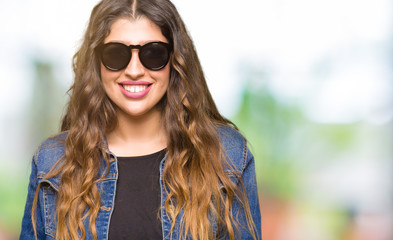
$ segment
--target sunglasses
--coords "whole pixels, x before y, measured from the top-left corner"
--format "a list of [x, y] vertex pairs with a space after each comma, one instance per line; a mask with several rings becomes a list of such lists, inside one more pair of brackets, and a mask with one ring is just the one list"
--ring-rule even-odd
[[138, 49], [139, 51], [138, 55], [140, 61], [145, 68], [156, 71], [161, 69], [165, 67], [169, 60], [170, 54], [172, 50], [171, 46], [167, 43], [157, 41], [155, 42], [150, 42], [143, 45], [130, 45], [128, 46], [122, 43], [116, 42], [112, 42], [101, 45], [97, 49], [101, 60], [104, 66], [108, 69], [112, 71], [119, 71], [127, 67], [131, 59], [132, 55], [132, 49]]

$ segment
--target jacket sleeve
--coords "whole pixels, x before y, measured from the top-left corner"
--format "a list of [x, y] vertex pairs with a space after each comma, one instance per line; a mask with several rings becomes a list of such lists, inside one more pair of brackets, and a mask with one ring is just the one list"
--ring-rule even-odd
[[[27, 198], [25, 207], [24, 214], [22, 221], [22, 227], [19, 239], [22, 240], [26, 240], [35, 239], [34, 233], [31, 216], [34, 197], [38, 184], [37, 171], [37, 167], [35, 157], [33, 157], [31, 168], [31, 172], [29, 181]], [[45, 239], [44, 223], [42, 218], [41, 211], [41, 207], [40, 198], [39, 197], [37, 203], [36, 218], [37, 240]]]
[[[247, 199], [250, 210], [251, 216], [255, 225], [255, 231], [257, 239], [262, 239], [261, 232], [261, 217], [257, 184], [256, 180], [255, 165], [254, 157], [247, 146], [245, 152], [247, 156], [244, 157], [245, 161], [243, 165], [244, 167], [241, 176], [241, 181], [239, 181], [239, 189], [243, 190]], [[237, 198], [233, 204], [233, 211], [233, 216], [235, 217], [235, 221], [237, 221], [238, 227], [237, 235], [234, 239], [253, 239], [247, 224], [246, 216], [243, 205]], [[238, 213], [235, 209], [239, 209]]]

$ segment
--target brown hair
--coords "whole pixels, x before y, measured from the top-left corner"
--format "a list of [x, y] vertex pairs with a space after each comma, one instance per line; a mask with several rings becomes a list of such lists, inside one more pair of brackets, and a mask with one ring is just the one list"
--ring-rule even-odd
[[[106, 151], [105, 135], [116, 127], [117, 121], [115, 108], [107, 96], [102, 85], [100, 74], [100, 63], [95, 50], [104, 40], [109, 33], [112, 23], [121, 17], [131, 18], [146, 17], [156, 24], [173, 47], [173, 51], [170, 62], [171, 70], [168, 90], [162, 101], [162, 116], [167, 137], [167, 154], [163, 176], [163, 180], [168, 196], [164, 205], [165, 210], [172, 222], [171, 233], [175, 225], [175, 221], [183, 210], [180, 221], [184, 239], [188, 234], [194, 239], [214, 239], [211, 220], [211, 216], [215, 217], [221, 229], [229, 235], [230, 239], [234, 239], [236, 226], [231, 210], [234, 198], [239, 198], [244, 205], [249, 230], [255, 240], [257, 235], [245, 196], [224, 172], [224, 167], [231, 167], [225, 160], [225, 153], [221, 146], [216, 129], [218, 125], [235, 125], [220, 115], [208, 89], [193, 43], [174, 5], [168, 0], [103, 0], [93, 9], [83, 41], [79, 50], [74, 56], [74, 64], [75, 80], [70, 89], [70, 101], [62, 123], [62, 131], [69, 132], [65, 141], [65, 155], [45, 178], [61, 174], [61, 182], [58, 193], [56, 240], [73, 239], [85, 239], [86, 233], [82, 220], [89, 216], [89, 229], [96, 240], [97, 236], [95, 223], [100, 207], [100, 196], [95, 183], [102, 180], [97, 174], [102, 155], [109, 167], [109, 157]], [[37, 190], [32, 212], [33, 220], [36, 209], [38, 190]], [[220, 183], [226, 191], [223, 195]]]

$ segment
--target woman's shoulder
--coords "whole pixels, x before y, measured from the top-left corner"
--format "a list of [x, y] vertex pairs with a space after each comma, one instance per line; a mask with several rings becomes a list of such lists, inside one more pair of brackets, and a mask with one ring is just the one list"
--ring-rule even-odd
[[247, 140], [239, 131], [234, 128], [230, 126], [223, 125], [219, 125], [217, 128], [217, 132], [219, 136], [222, 147], [225, 152], [224, 154], [230, 159], [230, 163], [233, 164], [237, 171], [242, 172], [247, 164], [247, 160], [252, 156], [247, 146]]
[[67, 136], [67, 132], [62, 132], [58, 134], [48, 138], [39, 146], [34, 155], [34, 160], [38, 170], [43, 173], [47, 173], [52, 167], [65, 153], [64, 147], [65, 145], [65, 140]]
[[226, 149], [237, 148], [243, 148], [246, 144], [246, 140], [245, 138], [239, 131], [232, 127], [227, 125], [218, 125], [216, 129], [219, 135], [220, 139], [221, 142]]

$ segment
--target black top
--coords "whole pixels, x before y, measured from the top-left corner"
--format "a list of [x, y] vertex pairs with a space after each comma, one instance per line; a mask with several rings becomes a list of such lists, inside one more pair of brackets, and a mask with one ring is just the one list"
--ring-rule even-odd
[[162, 232], [162, 226], [160, 218], [161, 195], [159, 177], [160, 177], [159, 168], [160, 163], [166, 152], [166, 148], [160, 151], [149, 155], [134, 157], [118, 157], [118, 178], [117, 183], [114, 209], [111, 217], [109, 229], [109, 240], [150, 239], [163, 239]]

